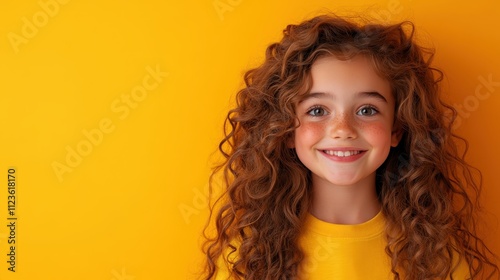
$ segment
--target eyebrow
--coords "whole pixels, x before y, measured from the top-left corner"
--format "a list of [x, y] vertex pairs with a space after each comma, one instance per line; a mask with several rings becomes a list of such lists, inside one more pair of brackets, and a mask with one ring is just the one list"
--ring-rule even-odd
[[[356, 93], [358, 96], [365, 97], [377, 98], [386, 103], [388, 103], [387, 99], [381, 94], [379, 92], [375, 91], [364, 91]], [[313, 92], [305, 95], [304, 96], [299, 102], [300, 103], [301, 103], [308, 99], [313, 98], [333, 98], [334, 96], [328, 93], [324, 92]]]

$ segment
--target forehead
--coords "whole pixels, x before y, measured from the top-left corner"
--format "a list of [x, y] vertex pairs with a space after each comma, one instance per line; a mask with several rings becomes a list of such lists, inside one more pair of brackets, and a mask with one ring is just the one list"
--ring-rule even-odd
[[347, 60], [341, 60], [331, 55], [318, 58], [311, 67], [310, 76], [312, 84], [309, 93], [324, 92], [335, 94], [349, 94], [357, 92], [378, 92], [385, 97], [388, 101], [393, 99], [390, 82], [378, 74], [370, 59], [363, 55], [359, 55]]

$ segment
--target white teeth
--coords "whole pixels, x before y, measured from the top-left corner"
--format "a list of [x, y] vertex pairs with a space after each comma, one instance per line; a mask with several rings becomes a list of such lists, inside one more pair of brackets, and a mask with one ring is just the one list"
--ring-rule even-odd
[[324, 152], [330, 155], [332, 155], [340, 157], [347, 157], [359, 154], [360, 152], [359, 150], [355, 151], [341, 151], [325, 150]]

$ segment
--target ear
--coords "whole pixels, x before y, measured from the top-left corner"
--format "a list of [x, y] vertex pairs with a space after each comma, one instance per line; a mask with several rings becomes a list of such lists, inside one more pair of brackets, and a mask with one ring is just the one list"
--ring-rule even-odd
[[395, 125], [391, 134], [391, 145], [392, 147], [396, 147], [399, 143], [402, 137], [403, 133], [403, 131], [399, 125]]

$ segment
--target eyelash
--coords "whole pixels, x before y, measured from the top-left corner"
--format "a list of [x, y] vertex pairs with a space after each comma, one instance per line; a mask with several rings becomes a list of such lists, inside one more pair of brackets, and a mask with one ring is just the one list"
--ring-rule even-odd
[[372, 114], [366, 115], [360, 115], [362, 116], [372, 116], [377, 114], [380, 112], [372, 105], [364, 105], [366, 106], [362, 106], [356, 113], [357, 115], [359, 115], [361, 114], [358, 114], [360, 112], [365, 109], [368, 109], [373, 110], [374, 113]]
[[[314, 106], [310, 108], [306, 111], [306, 114], [311, 116], [313, 117], [317, 117], [324, 116], [327, 111], [326, 109], [321, 106], [317, 105]], [[313, 115], [312, 112], [317, 109], [321, 109], [325, 112], [323, 114], [319, 115]]]
[[[365, 116], [371, 116], [375, 115], [379, 113], [378, 109], [374, 106], [368, 104], [361, 107], [356, 113], [356, 115]], [[315, 105], [307, 110], [306, 113], [306, 114], [311, 116], [314, 117], [318, 117], [326, 115], [327, 111], [324, 107], [317, 105]], [[360, 114], [361, 111], [366, 109], [369, 109], [373, 111], [373, 113], [371, 114], [366, 115]], [[319, 109], [323, 110], [323, 113], [318, 115], [312, 114], [313, 111]]]

